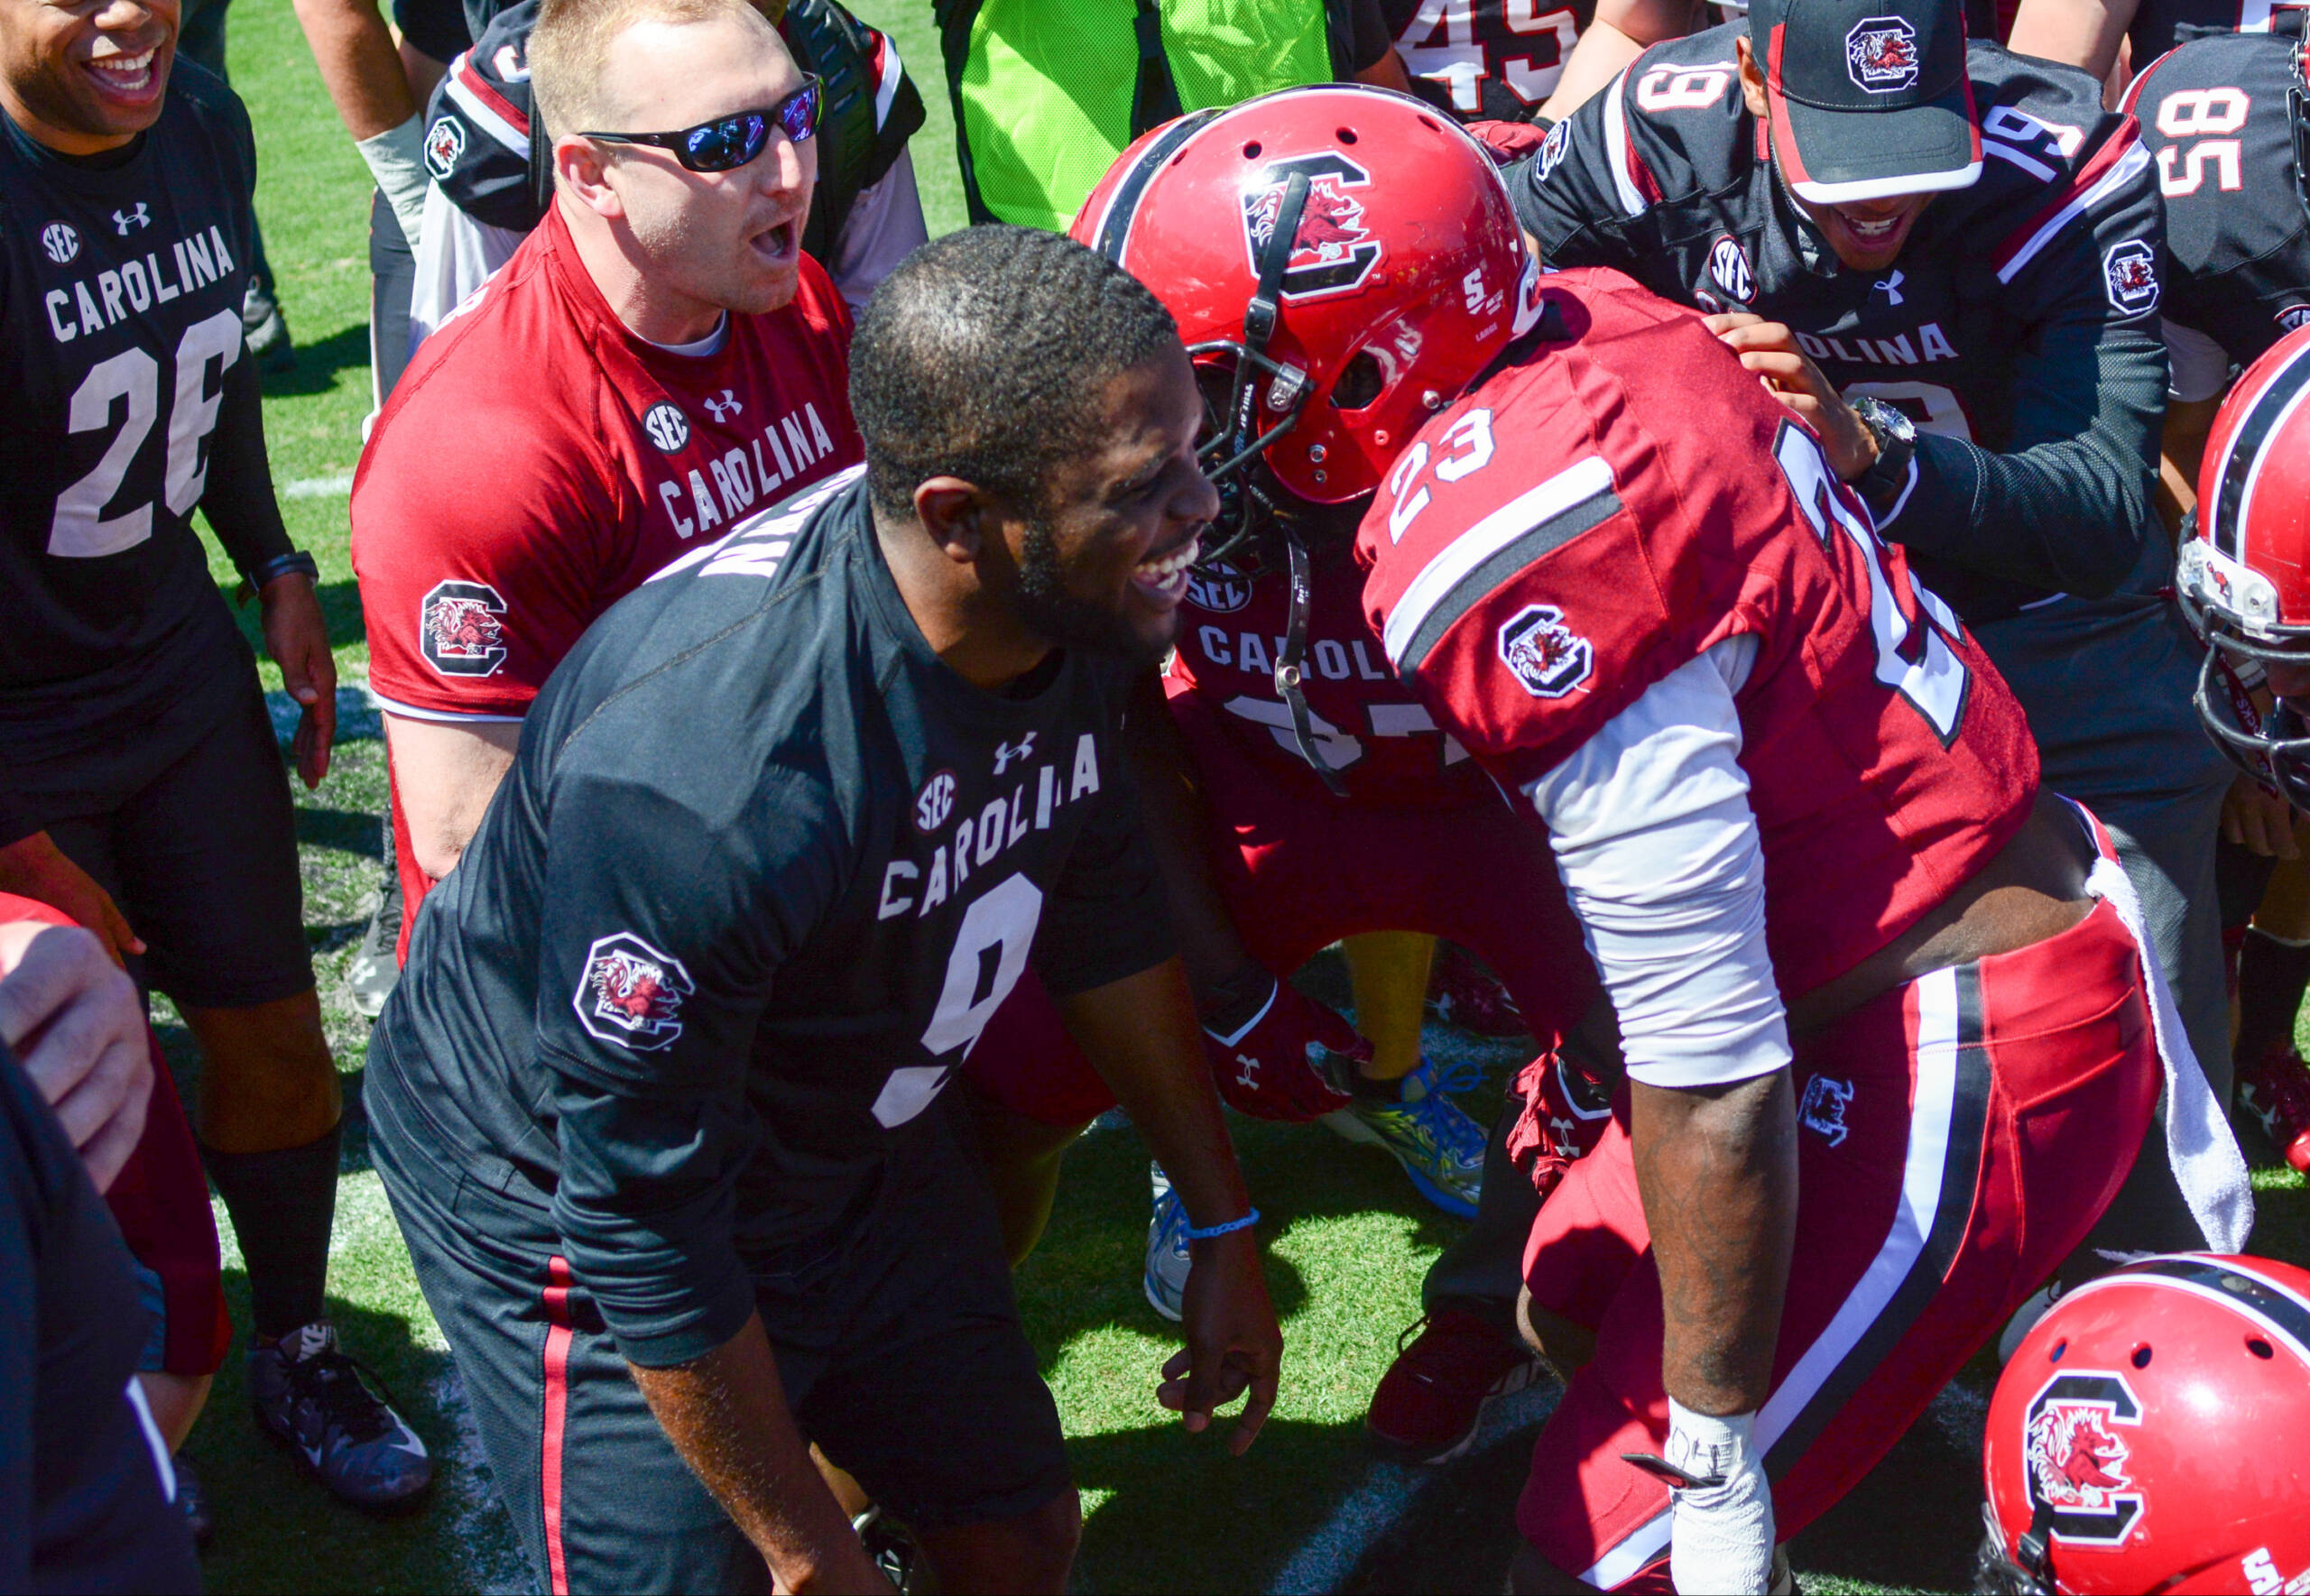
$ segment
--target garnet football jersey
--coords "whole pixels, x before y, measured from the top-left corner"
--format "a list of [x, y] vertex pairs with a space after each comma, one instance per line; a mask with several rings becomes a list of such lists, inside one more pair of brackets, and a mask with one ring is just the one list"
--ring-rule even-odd
[[2167, 369], [2158, 334], [2160, 217], [2152, 162], [2130, 119], [2103, 112], [2099, 87], [2080, 71], [1974, 42], [1967, 60], [1984, 164], [1973, 188], [1933, 197], [1890, 271], [1845, 270], [1780, 181], [1739, 88], [1733, 24], [1653, 48], [1560, 127], [1511, 184], [1520, 215], [1552, 266], [1611, 265], [1666, 297], [1708, 311], [1748, 310], [1787, 324], [1824, 374], [1848, 395], [1871, 394], [1908, 414], [1919, 430], [1915, 485], [1897, 504], [1879, 506], [1885, 535], [1908, 545], [1919, 572], [1977, 625], [2058, 592], [2155, 591], [2167, 582], [2171, 557], [2148, 499]]
[[[729, 316], [719, 351], [695, 356], [653, 347], [623, 327], [578, 261], [558, 212], [550, 212], [496, 280], [421, 348], [377, 421], [352, 493], [352, 551], [366, 621], [373, 689], [392, 713], [418, 719], [517, 720], [585, 630], [615, 601], [687, 549], [713, 542], [802, 489], [861, 461], [864, 450], [847, 406], [848, 312], [818, 265], [804, 255], [797, 298], [775, 313]], [[404, 897], [411, 918], [429, 884], [399, 836]]]
[[[1344, 552], [1314, 577], [1301, 672], [1313, 742], [1354, 800], [1396, 807], [1450, 807], [1492, 798], [1492, 784], [1455, 740], [1438, 731], [1426, 706], [1390, 670], [1362, 610], [1362, 571]], [[1210, 720], [1262, 765], [1306, 770], [1289, 709], [1276, 688], [1273, 665], [1287, 639], [1289, 585], [1280, 572], [1253, 581], [1206, 569], [1196, 572], [1182, 606], [1178, 649], [1169, 667], [1167, 688], [1174, 700], [1191, 695], [1214, 713]]]
[[1391, 473], [1363, 526], [1358, 551], [1372, 563], [1364, 601], [1393, 666], [1505, 789], [1522, 792], [1665, 677], [1721, 640], [1748, 633], [1758, 640], [1755, 660], [1737, 697], [1749, 795], [1764, 856], [1767, 939], [1783, 999], [1792, 1000], [1857, 964], [1899, 934], [1989, 859], [2019, 826], [2036, 794], [2037, 759], [2020, 708], [1952, 611], [1910, 578], [1903, 554], [1878, 539], [1860, 502], [1833, 478], [1815, 435], [1787, 414], [1694, 318], [1609, 272], [1573, 271], [1546, 280], [1566, 341], [1538, 337], [1422, 430]]
[[1541, 0], [1385, 0], [1383, 10], [1399, 54], [1417, 92], [1464, 120], [1528, 121], [1554, 92], [1577, 39], [1594, 19], [1595, 0], [1575, 0], [1569, 5], [1543, 4]]
[[[2139, 119], [2143, 140], [2158, 163], [2171, 263], [2162, 310], [2165, 320], [2212, 338], [2233, 364], [2248, 364], [2287, 332], [2310, 321], [2310, 215], [2296, 171], [2289, 99], [2301, 39], [2261, 32], [2204, 38], [2172, 51], [2139, 76], [2127, 95], [2126, 108]], [[2211, 397], [2207, 392], [2181, 392], [2185, 399]]]

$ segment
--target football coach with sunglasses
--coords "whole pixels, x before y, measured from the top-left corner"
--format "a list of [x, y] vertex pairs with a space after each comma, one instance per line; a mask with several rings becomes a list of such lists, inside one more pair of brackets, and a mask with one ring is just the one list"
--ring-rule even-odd
[[850, 315], [824, 271], [800, 247], [816, 172], [819, 83], [799, 70], [774, 27], [745, 0], [545, 0], [528, 47], [534, 99], [553, 135], [553, 202], [513, 260], [424, 343], [381, 416], [357, 472], [352, 500], [353, 552], [390, 750], [396, 857], [405, 903], [401, 950], [424, 893], [456, 864], [513, 755], [523, 715], [550, 673], [597, 616], [657, 570], [864, 457], [846, 396]]

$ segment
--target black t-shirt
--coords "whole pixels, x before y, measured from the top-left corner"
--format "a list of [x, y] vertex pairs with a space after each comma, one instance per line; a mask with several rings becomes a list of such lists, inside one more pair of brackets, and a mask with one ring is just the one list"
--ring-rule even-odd
[[2155, 528], [2148, 499], [2167, 371], [2158, 318], [2162, 238], [2155, 165], [2129, 120], [2102, 111], [2098, 86], [2082, 72], [1975, 42], [1967, 60], [1985, 160], [1973, 187], [1936, 196], [1917, 221], [1893, 268], [1880, 273], [1845, 270], [1785, 187], [1742, 99], [1733, 43], [1744, 21], [1652, 48], [1558, 128], [1510, 180], [1519, 212], [1551, 266], [1612, 266], [1663, 296], [1708, 312], [1746, 309], [1789, 325], [1803, 348], [1847, 396], [1871, 394], [1908, 414], [1918, 429], [1914, 483], [1896, 504], [1879, 507], [1880, 530], [1908, 546], [1919, 573], [1970, 622], [1982, 624], [2059, 591], [2154, 593], [2170, 579], [2168, 541]]
[[1026, 698], [981, 693], [938, 660], [910, 616], [882, 557], [856, 468], [677, 563], [608, 611], [556, 670], [525, 720], [517, 759], [457, 868], [427, 899], [371, 1057], [402, 1072], [448, 1155], [512, 1195], [547, 1200], [569, 1263], [635, 1362], [670, 1365], [721, 1345], [753, 1310], [752, 1287], [851, 1235], [892, 1158], [1030, 962], [1054, 994], [1085, 991], [1150, 967], [1170, 953], [1161, 892], [1115, 738], [1132, 673], [1123, 661], [1069, 652]]
[[253, 261], [254, 151], [247, 115], [232, 91], [192, 62], [177, 60], [159, 121], [120, 156], [74, 161], [44, 149], [0, 115], [0, 583], [9, 595], [9, 624], [0, 631], [0, 756], [28, 777], [42, 761], [131, 742], [161, 717], [213, 705], [217, 715], [245, 684], [247, 651], [216, 587], [189, 515], [201, 506], [237, 566], [246, 570], [290, 549], [271, 486], [254, 361], [245, 358], [240, 310]]
[[1529, 121], [1555, 91], [1576, 40], [1594, 20], [1594, 0], [1544, 6], [1530, 0], [1382, 0], [1387, 26], [1417, 93], [1462, 120]]
[[5, 1046], [0, 1046], [0, 1591], [37, 1592], [199, 1591], [199, 1576], [185, 1520], [165, 1499], [154, 1444], [126, 1396], [152, 1319], [141, 1304], [131, 1258], [108, 1212], [44, 1100]]
[[2175, 50], [2135, 80], [2126, 106], [2139, 118], [2143, 139], [2159, 164], [2172, 267], [2162, 311], [2167, 320], [2211, 337], [2235, 364], [2249, 364], [2290, 330], [2310, 322], [2310, 214], [2296, 171], [2288, 94], [2301, 39], [2268, 33], [2239, 33], [2201, 39]]

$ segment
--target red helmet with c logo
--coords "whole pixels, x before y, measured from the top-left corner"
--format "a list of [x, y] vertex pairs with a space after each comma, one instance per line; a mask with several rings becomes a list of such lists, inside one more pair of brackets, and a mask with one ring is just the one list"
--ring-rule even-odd
[[2310, 1591], [2310, 1271], [2265, 1259], [2189, 1254], [2148, 1259], [2090, 1282], [2061, 1297], [2021, 1341], [2003, 1371], [1989, 1408], [1985, 1450], [1987, 1538], [1982, 1550], [1977, 1591], [2052, 1594]]
[[1276, 511], [1275, 485], [1308, 504], [1340, 505], [1370, 494], [1430, 413], [1449, 402], [1539, 315], [1538, 275], [1493, 160], [1448, 117], [1406, 96], [1350, 85], [1279, 90], [1229, 109], [1197, 112], [1149, 132], [1122, 154], [1077, 213], [1070, 235], [1128, 269], [1170, 309], [1197, 365], [1211, 413], [1205, 463], [1227, 503], [1206, 558], [1224, 558], [1240, 542], [1256, 504]]

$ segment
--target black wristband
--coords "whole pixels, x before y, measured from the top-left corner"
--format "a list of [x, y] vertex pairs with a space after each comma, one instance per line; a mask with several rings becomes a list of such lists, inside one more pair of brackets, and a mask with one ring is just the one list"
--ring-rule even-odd
[[291, 549], [244, 572], [236, 600], [243, 604], [282, 576], [299, 572], [318, 584], [318, 566], [312, 556], [302, 550]]

